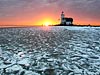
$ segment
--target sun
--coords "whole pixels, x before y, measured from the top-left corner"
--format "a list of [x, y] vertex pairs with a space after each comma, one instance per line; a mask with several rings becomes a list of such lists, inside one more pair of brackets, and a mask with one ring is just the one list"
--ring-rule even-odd
[[48, 21], [49, 22], [44, 22], [44, 25], [47, 26], [51, 25], [52, 23]]

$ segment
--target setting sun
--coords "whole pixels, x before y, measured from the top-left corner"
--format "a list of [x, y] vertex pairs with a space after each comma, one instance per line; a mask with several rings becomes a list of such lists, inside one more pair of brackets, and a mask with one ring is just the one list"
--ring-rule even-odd
[[45, 22], [44, 25], [47, 26], [51, 25], [51, 22]]
[[54, 19], [48, 16], [49, 17], [43, 17], [41, 21], [40, 17], [36, 22], [35, 21], [36, 25], [49, 26], [58, 24], [58, 22]]

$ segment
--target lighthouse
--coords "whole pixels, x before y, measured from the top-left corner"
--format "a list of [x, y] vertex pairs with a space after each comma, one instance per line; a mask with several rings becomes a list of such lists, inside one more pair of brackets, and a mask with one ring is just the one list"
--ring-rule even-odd
[[62, 10], [61, 17], [61, 25], [73, 25], [73, 18], [71, 18], [65, 17], [65, 15], [63, 11]]
[[63, 11], [62, 10], [61, 17], [61, 24], [64, 24], [65, 20], [64, 21], [65, 16]]

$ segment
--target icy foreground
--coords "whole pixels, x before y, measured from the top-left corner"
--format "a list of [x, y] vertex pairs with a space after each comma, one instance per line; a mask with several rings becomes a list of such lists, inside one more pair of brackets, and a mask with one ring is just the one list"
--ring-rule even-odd
[[4, 28], [0, 29], [0, 75], [100, 75], [100, 33], [100, 28], [92, 27], [35, 27], [31, 28]]

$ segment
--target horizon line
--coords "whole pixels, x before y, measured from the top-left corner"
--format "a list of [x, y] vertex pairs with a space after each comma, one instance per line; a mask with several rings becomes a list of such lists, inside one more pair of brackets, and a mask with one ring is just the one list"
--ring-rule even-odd
[[[43, 24], [39, 25], [41, 24], [28, 24], [30, 25], [26, 24], [28, 25], [22, 24], [0, 24], [0, 26], [46, 26]], [[72, 24], [73, 26], [77, 25], [88, 26], [98, 26], [99, 25], [100, 27], [100, 24]], [[62, 24], [51, 24], [48, 26], [53, 26], [60, 25]], [[67, 24], [66, 26], [68, 26]]]
[[[15, 28], [20, 27], [38, 27], [41, 26], [39, 27], [44, 26], [46, 25], [0, 25], [0, 28], [10, 28], [17, 27]], [[75, 26], [82, 27], [86, 26], [95, 27], [100, 27], [100, 25], [93, 25], [89, 24], [83, 25], [84, 24], [79, 24], [67, 25], [56, 24], [54, 25], [47, 25], [50, 26]]]

